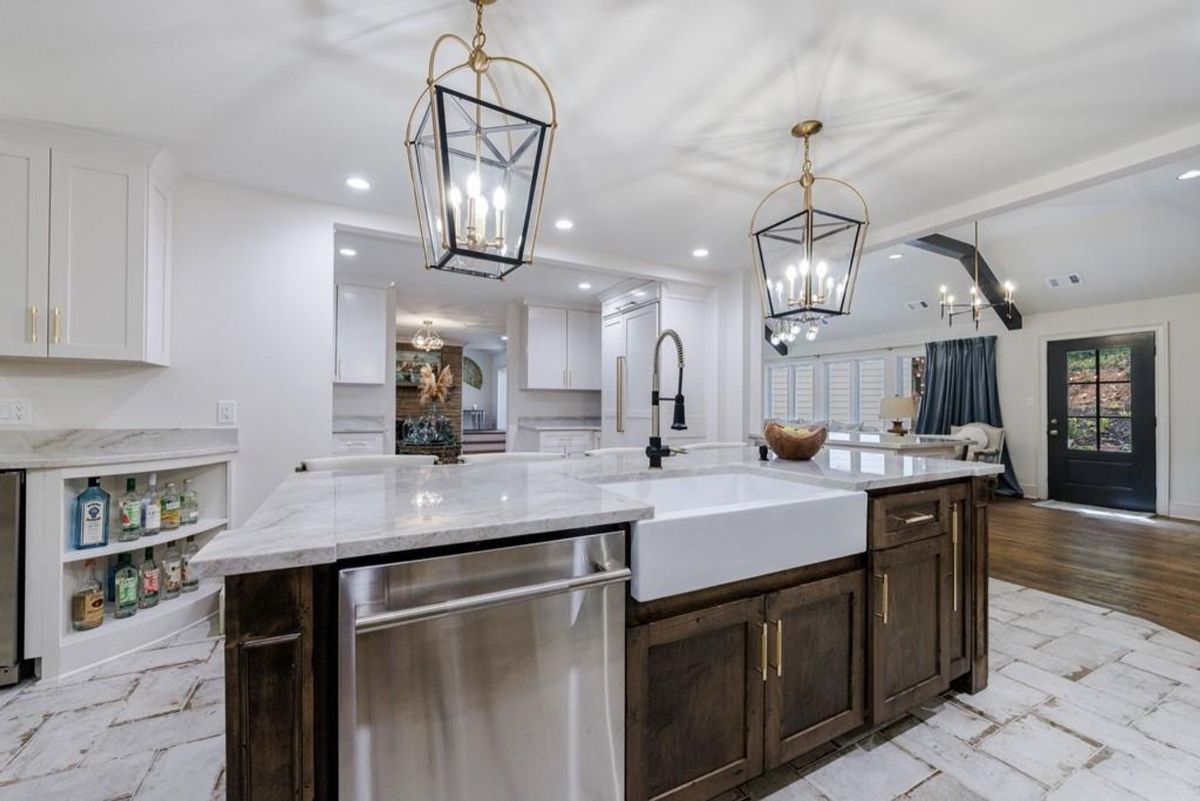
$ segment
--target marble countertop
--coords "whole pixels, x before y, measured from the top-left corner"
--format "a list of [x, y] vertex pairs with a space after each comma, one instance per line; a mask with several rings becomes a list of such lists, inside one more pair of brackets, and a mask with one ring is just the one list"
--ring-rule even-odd
[[518, 419], [518, 427], [530, 430], [539, 431], [578, 430], [601, 430], [601, 422], [599, 418], [591, 417], [523, 417]]
[[99, 465], [235, 453], [238, 448], [238, 429], [229, 427], [215, 428], [126, 429], [29, 429], [0, 432], [0, 469], [43, 469]]
[[[654, 508], [605, 490], [602, 483], [646, 476], [650, 471], [645, 457], [634, 453], [595, 457], [520, 464], [453, 465], [417, 468], [300, 473], [289, 476], [240, 529], [224, 531], [203, 547], [190, 564], [203, 577], [265, 571], [332, 562], [343, 559], [650, 519]], [[812, 461], [759, 460], [757, 447], [703, 451], [668, 457], [657, 475], [765, 471], [774, 476], [825, 487], [863, 491], [1000, 473], [1002, 466], [833, 447], [824, 448]]]
[[381, 433], [387, 431], [387, 417], [382, 415], [334, 415], [332, 419], [332, 433], [336, 434], [343, 433]]
[[923, 435], [909, 434], [904, 436], [887, 433], [857, 432], [828, 432], [827, 441], [831, 445], [903, 452], [938, 449], [942, 450], [956, 445], [965, 446], [971, 444], [971, 440], [945, 435]]

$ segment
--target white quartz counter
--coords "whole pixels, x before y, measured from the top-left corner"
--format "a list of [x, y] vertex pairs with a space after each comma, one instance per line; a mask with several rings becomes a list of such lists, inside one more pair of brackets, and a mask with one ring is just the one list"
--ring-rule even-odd
[[221, 428], [167, 429], [30, 429], [0, 432], [0, 469], [49, 469], [207, 456], [237, 452], [239, 431], [235, 428]]
[[[343, 559], [650, 519], [655, 509], [601, 488], [600, 482], [638, 477], [650, 472], [645, 456], [630, 454], [519, 464], [453, 465], [421, 468], [299, 473], [288, 477], [240, 529], [219, 533], [190, 563], [203, 577], [220, 576], [334, 562]], [[773, 476], [830, 488], [865, 491], [1000, 473], [1002, 466], [907, 456], [827, 446], [810, 462], [759, 461], [757, 447], [721, 449], [667, 457], [662, 473], [679, 475], [735, 471], [767, 471]]]

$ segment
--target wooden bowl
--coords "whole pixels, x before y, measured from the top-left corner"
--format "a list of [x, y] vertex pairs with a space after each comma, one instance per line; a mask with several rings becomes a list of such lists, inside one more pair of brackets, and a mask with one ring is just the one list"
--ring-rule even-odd
[[812, 429], [792, 429], [775, 422], [769, 422], [764, 429], [764, 437], [774, 453], [780, 458], [788, 460], [808, 460], [813, 458], [825, 444], [827, 437], [827, 430], [824, 426]]

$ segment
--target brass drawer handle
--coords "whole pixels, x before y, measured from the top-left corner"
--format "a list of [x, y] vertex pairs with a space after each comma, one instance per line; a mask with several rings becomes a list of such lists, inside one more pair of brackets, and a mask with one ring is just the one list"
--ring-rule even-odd
[[953, 611], [957, 612], [959, 608], [959, 574], [958, 569], [960, 544], [959, 525], [959, 503], [954, 503], [952, 507], [952, 537], [953, 553], [952, 557], [953, 593], [952, 597]]
[[919, 513], [902, 519], [902, 523], [907, 526], [917, 525], [934, 521], [936, 518], [934, 514], [930, 513]]
[[889, 624], [889, 582], [888, 575], [886, 572], [882, 574], [876, 574], [876, 578], [880, 578], [882, 582], [882, 611], [874, 613], [877, 617], [881, 617], [884, 625]]
[[783, 631], [782, 620], [781, 618], [776, 621], [776, 666], [777, 677], [782, 677], [783, 647]]
[[768, 623], [762, 622], [761, 637], [760, 668], [762, 679], [765, 683], [768, 678]]

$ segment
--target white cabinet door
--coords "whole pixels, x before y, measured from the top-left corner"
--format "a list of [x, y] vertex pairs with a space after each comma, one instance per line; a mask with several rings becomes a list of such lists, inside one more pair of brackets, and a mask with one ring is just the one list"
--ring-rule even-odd
[[53, 357], [135, 361], [143, 359], [145, 330], [147, 167], [140, 165], [55, 150], [52, 155], [49, 274], [49, 355]]
[[336, 320], [336, 358], [334, 379], [336, 383], [377, 385], [386, 383], [386, 370], [388, 325], [387, 316], [387, 289], [349, 284], [338, 284], [337, 289]]
[[655, 303], [629, 312], [625, 315], [625, 343], [626, 359], [625, 393], [626, 442], [637, 445], [648, 441], [650, 428], [651, 390], [654, 346], [659, 332], [659, 305]]
[[568, 310], [567, 315], [567, 354], [568, 388], [576, 390], [601, 390], [601, 323], [599, 313], [573, 310]]
[[567, 310], [530, 306], [527, 310], [526, 343], [526, 389], [567, 389]]
[[618, 419], [618, 371], [622, 369], [625, 355], [625, 319], [623, 315], [617, 314], [604, 319], [602, 326], [602, 343], [601, 366], [602, 385], [601, 390], [601, 442], [604, 447], [617, 447], [625, 444], [624, 421]]
[[0, 141], [0, 288], [0, 356], [45, 356], [47, 352], [47, 322], [50, 153], [48, 148], [32, 147], [14, 142]]

